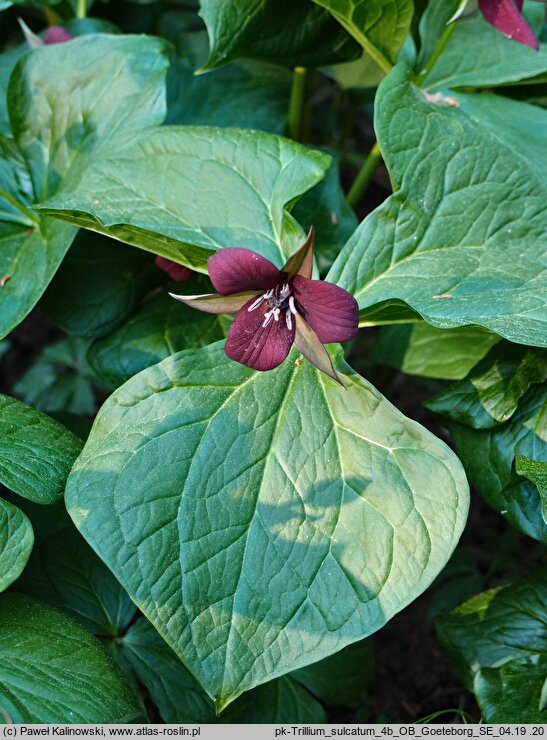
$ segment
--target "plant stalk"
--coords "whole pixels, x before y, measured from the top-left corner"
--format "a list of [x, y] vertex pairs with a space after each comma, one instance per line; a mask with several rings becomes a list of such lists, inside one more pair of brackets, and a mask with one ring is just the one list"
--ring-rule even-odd
[[416, 79], [416, 83], [418, 86], [422, 85], [435, 65], [438, 59], [444, 50], [456, 27], [457, 22], [454, 22], [446, 27], [438, 42], [436, 47], [425, 67]]
[[77, 4], [76, 15], [77, 18], [85, 18], [87, 15], [87, 0], [77, 0]]
[[302, 136], [304, 100], [305, 95], [307, 71], [305, 67], [294, 67], [291, 92], [288, 115], [288, 133], [289, 137], [296, 141], [300, 141]]
[[0, 197], [4, 198], [10, 204], [34, 223], [39, 224], [40, 222], [39, 217], [20, 203], [8, 193], [0, 187]]
[[363, 164], [347, 195], [348, 204], [354, 209], [359, 203], [370, 182], [373, 177], [377, 167], [382, 158], [381, 150], [377, 142], [376, 142]]

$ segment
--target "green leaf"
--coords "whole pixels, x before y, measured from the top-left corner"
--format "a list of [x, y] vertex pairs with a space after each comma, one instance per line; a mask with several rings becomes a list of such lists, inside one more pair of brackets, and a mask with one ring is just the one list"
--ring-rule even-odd
[[89, 346], [89, 341], [73, 337], [69, 337], [46, 347], [40, 354], [35, 362], [16, 384], [14, 390], [24, 401], [42, 411], [50, 413], [59, 412], [80, 415], [94, 415], [96, 408], [94, 386], [100, 386], [100, 382], [87, 363], [86, 357]]
[[[507, 38], [487, 22], [479, 12], [459, 21], [449, 41], [427, 77], [426, 83], [427, 89], [438, 89], [444, 87], [489, 87], [528, 79], [547, 72], [547, 49], [543, 44], [539, 51]], [[446, 27], [446, 23], [456, 10], [457, 1], [438, 0], [429, 4], [420, 22], [420, 34], [422, 38], [422, 47], [418, 63], [420, 69], [424, 67], [430, 57], [439, 38]], [[523, 5], [525, 17], [539, 37], [544, 18], [544, 10], [539, 3], [527, 2]]]
[[362, 640], [345, 648], [331, 656], [323, 660], [292, 673], [291, 677], [302, 684], [314, 695], [327, 704], [333, 706], [358, 706], [363, 697], [364, 692], [372, 679], [373, 671], [373, 657], [372, 642], [368, 640]]
[[130, 685], [121, 675], [96, 638], [72, 619], [53, 608], [20, 594], [8, 593], [0, 597], [0, 707], [6, 720], [17, 724], [24, 723], [127, 723], [144, 721], [144, 709]]
[[385, 71], [389, 71], [395, 62], [398, 54], [409, 31], [414, 9], [412, 0], [376, 0], [372, 2], [368, 0], [313, 0], [319, 5], [327, 9], [339, 22], [361, 45], [372, 59]]
[[535, 460], [545, 454], [545, 441], [547, 437], [547, 424], [546, 391], [543, 385], [529, 390], [520, 403], [518, 409], [507, 422], [491, 429], [475, 430], [452, 421], [448, 423], [454, 448], [463, 463], [471, 483], [488, 504], [522, 532], [542, 542], [547, 543], [547, 526], [542, 517], [540, 496], [535, 486], [519, 477], [514, 473], [514, 462], [516, 455], [524, 455]]
[[101, 337], [110, 334], [131, 316], [143, 294], [161, 281], [161, 275], [149, 255], [90, 232], [80, 232], [39, 305], [54, 323], [69, 334], [85, 338]]
[[411, 325], [400, 325], [383, 327], [373, 348], [371, 358], [377, 363], [397, 368], [410, 375], [433, 378], [452, 380], [464, 378], [474, 365], [484, 357], [493, 345], [500, 341], [498, 336], [477, 327], [470, 326], [446, 330], [435, 328], [424, 322]]
[[136, 613], [136, 607], [118, 582], [77, 531], [72, 527], [63, 529], [42, 540], [36, 547], [22, 577], [17, 581], [16, 590], [38, 598], [47, 603], [68, 612], [96, 636], [107, 637], [116, 637], [124, 631]]
[[475, 678], [474, 689], [478, 703], [481, 709], [483, 723], [537, 723], [542, 727], [547, 720], [547, 713], [541, 705], [547, 674], [547, 653], [540, 655], [528, 656], [510, 661], [500, 666], [481, 670]]
[[33, 547], [34, 537], [31, 523], [25, 514], [15, 506], [7, 501], [0, 499], [0, 592], [4, 590], [19, 577], [27, 562]]
[[515, 459], [516, 463], [516, 472], [520, 475], [524, 476], [530, 480], [537, 487], [541, 500], [542, 518], [547, 525], [547, 462], [543, 461], [537, 461], [529, 458], [523, 455], [517, 455]]
[[444, 329], [473, 324], [482, 326], [517, 343], [544, 346], [546, 342], [545, 280], [541, 277], [543, 256], [541, 237], [547, 221], [545, 181], [537, 175], [547, 160], [546, 149], [540, 134], [547, 123], [547, 113], [535, 107], [489, 95], [429, 96], [409, 82], [404, 66], [399, 66], [381, 83], [375, 103], [377, 136], [391, 177], [394, 194], [366, 218], [340, 254], [328, 278], [356, 296], [365, 321], [368, 307], [396, 299], [404, 301], [430, 324]]
[[287, 139], [255, 131], [186, 126], [158, 128], [136, 137], [120, 152], [94, 161], [87, 169], [75, 190], [59, 193], [39, 209], [44, 212], [107, 234], [204, 272], [207, 259], [217, 248], [236, 245], [258, 251], [280, 267], [304, 240], [304, 232], [285, 208], [323, 178], [330, 164], [330, 157], [324, 153], [308, 149]]
[[9, 116], [6, 97], [9, 79], [10, 75], [18, 61], [24, 54], [28, 52], [28, 48], [26, 44], [22, 44], [0, 54], [0, 134], [7, 135], [11, 135], [11, 130], [9, 122]]
[[[111, 387], [117, 387], [142, 370], [166, 358], [175, 352], [185, 349], [205, 346], [225, 337], [229, 323], [227, 316], [207, 314], [188, 307], [163, 293], [143, 305], [136, 315], [123, 326], [111, 335], [93, 343], [88, 353], [88, 359], [91, 366], [99, 376]], [[185, 293], [192, 294], [196, 280], [189, 283], [183, 283]]]
[[[204, 349], [183, 351], [140, 373], [115, 392], [102, 407], [86, 445], [71, 474], [66, 493], [67, 508], [76, 525], [146, 615], [221, 709], [241, 693], [280, 675], [315, 662], [372, 633], [424, 590], [445, 564], [460, 535], [467, 513], [468, 489], [459, 461], [441, 441], [401, 414], [372, 387], [344, 364], [338, 349], [334, 362], [348, 387], [344, 389], [304, 361], [296, 362], [296, 351], [278, 369], [262, 374], [227, 359], [219, 342]], [[435, 480], [435, 497], [430, 496], [431, 480]]]
[[210, 42], [210, 57], [202, 69], [209, 70], [241, 57], [247, 57], [291, 67], [298, 66], [317, 66], [355, 58], [359, 53], [359, 47], [325, 10], [313, 5], [307, 0], [200, 0], [200, 14], [206, 24]]
[[478, 670], [492, 667], [533, 654], [545, 654], [547, 650], [547, 620], [544, 607], [547, 596], [547, 569], [543, 567], [535, 573], [515, 583], [486, 591], [472, 598], [450, 613], [437, 618], [436, 623], [439, 638], [453, 659], [467, 687], [472, 688], [474, 676]]
[[312, 724], [323, 723], [327, 720], [324, 709], [302, 684], [295, 680], [289, 675], [284, 675], [277, 679], [262, 685], [240, 697], [220, 719], [226, 723], [257, 724]]
[[71, 467], [82, 447], [81, 441], [59, 423], [19, 401], [0, 394], [0, 482], [18, 494], [38, 503], [46, 504], [53, 503], [62, 496], [66, 480]]
[[44, 46], [34, 50], [18, 62], [10, 78], [8, 96], [13, 134], [24, 156], [32, 182], [36, 201], [42, 201], [54, 193], [62, 182], [77, 182], [86, 166], [105, 150], [116, 149], [135, 133], [149, 126], [161, 123], [165, 115], [165, 107], [163, 82], [167, 61], [161, 56], [165, 43], [151, 37], [102, 35], [98, 34], [74, 39], [68, 43]]
[[475, 366], [466, 378], [452, 385], [425, 403], [428, 409], [461, 423], [476, 429], [490, 429], [508, 420], [518, 408], [519, 401], [526, 393], [531, 385], [539, 383], [547, 379], [547, 352], [501, 342], [495, 346], [481, 362]]
[[289, 104], [291, 77], [290, 72], [279, 67], [249, 60], [241, 60], [204, 75], [194, 75], [193, 65], [186, 59], [178, 59], [172, 63], [167, 76], [167, 100], [168, 110], [166, 122], [170, 124], [195, 125], [209, 125], [222, 127], [252, 128], [283, 135], [285, 129]]
[[358, 224], [357, 218], [348, 203], [340, 183], [339, 166], [338, 158], [331, 152], [333, 156], [333, 162], [324, 180], [302, 196], [291, 212], [307, 233], [313, 225], [315, 233], [315, 247], [314, 252], [318, 265], [320, 273], [326, 273], [346, 242], [356, 229]]

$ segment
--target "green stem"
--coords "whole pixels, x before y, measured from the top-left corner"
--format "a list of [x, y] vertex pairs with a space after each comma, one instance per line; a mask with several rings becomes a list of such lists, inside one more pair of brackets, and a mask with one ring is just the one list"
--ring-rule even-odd
[[0, 187], [0, 197], [3, 198], [21, 213], [23, 214], [34, 223], [39, 224], [40, 222], [39, 217], [20, 203], [10, 195], [4, 190]]
[[360, 201], [370, 182], [382, 157], [380, 148], [377, 142], [376, 142], [363, 164], [356, 178], [351, 187], [347, 197], [348, 202], [352, 208], [356, 207]]
[[301, 140], [303, 119], [303, 113], [306, 82], [306, 68], [300, 67], [295, 67], [294, 69], [288, 115], [288, 135], [293, 139], [297, 141]]
[[422, 85], [435, 65], [438, 59], [442, 53], [453, 33], [458, 23], [454, 22], [446, 27], [437, 44], [436, 48], [428, 61], [426, 66], [418, 76], [415, 83], [419, 86]]
[[77, 18], [85, 18], [87, 14], [87, 0], [77, 0], [77, 4], [76, 15]]

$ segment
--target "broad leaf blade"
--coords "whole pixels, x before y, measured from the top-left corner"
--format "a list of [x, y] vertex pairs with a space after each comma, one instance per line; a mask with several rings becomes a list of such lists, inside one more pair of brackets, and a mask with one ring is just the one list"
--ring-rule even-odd
[[47, 504], [56, 502], [62, 496], [66, 480], [71, 467], [82, 447], [82, 442], [58, 422], [15, 399], [0, 394], [0, 482], [20, 495], [38, 503]]
[[468, 490], [459, 462], [442, 442], [399, 413], [379, 393], [344, 365], [338, 353], [335, 361], [349, 388], [344, 390], [303, 361], [295, 364], [296, 352], [274, 372], [258, 373], [226, 359], [220, 344], [182, 352], [139, 374], [114, 393], [103, 407], [67, 486], [66, 503], [75, 523], [143, 611], [221, 708], [250, 688], [333, 653], [376, 630], [426, 588], [445, 563], [457, 541], [466, 518]]
[[0, 592], [5, 590], [14, 581], [19, 577], [27, 562], [33, 546], [34, 538], [32, 527], [28, 517], [14, 505], [0, 498]]
[[20, 594], [8, 593], [0, 597], [0, 707], [6, 720], [15, 723], [78, 723], [127, 723], [143, 721], [144, 709], [128, 682], [123, 678], [97, 639], [72, 619], [53, 608]]
[[516, 472], [520, 475], [524, 476], [530, 480], [537, 487], [541, 500], [541, 507], [543, 520], [547, 525], [547, 462], [534, 460], [522, 455], [517, 455], [515, 459], [516, 465]]
[[542, 727], [547, 720], [547, 713], [542, 705], [542, 700], [547, 674], [547, 653], [515, 659], [496, 667], [482, 669], [475, 677], [474, 689], [478, 703], [482, 711], [482, 720], [487, 723], [503, 723], [536, 724]]
[[280, 267], [303, 241], [303, 231], [285, 208], [323, 178], [330, 164], [330, 157], [324, 153], [308, 149], [287, 139], [253, 131], [186, 126], [157, 128], [135, 138], [120, 153], [100, 158], [89, 166], [75, 190], [63, 191], [40, 207], [41, 211], [128, 242], [205, 273], [207, 258], [218, 248], [228, 246], [244, 247], [259, 252]]
[[545, 323], [547, 319], [542, 238], [547, 221], [545, 181], [537, 175], [546, 161], [546, 150], [540, 134], [547, 122], [547, 113], [535, 107], [489, 95], [429, 96], [409, 82], [403, 65], [398, 67], [381, 84], [375, 105], [377, 136], [392, 179], [394, 194], [363, 221], [332, 267], [328, 278], [354, 294], [364, 315], [368, 308], [384, 301], [403, 300], [433, 326], [448, 328], [472, 324], [482, 326], [517, 343], [544, 346], [546, 341]]

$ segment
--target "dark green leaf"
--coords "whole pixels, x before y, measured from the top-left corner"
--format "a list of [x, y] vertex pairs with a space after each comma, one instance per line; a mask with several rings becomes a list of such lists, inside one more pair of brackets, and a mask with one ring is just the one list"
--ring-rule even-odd
[[[270, 373], [258, 373], [227, 359], [219, 342], [206, 348], [181, 352], [135, 376], [111, 396], [100, 411], [87, 444], [72, 472], [66, 494], [67, 507], [77, 526], [146, 615], [222, 709], [239, 694], [270, 679], [323, 658], [372, 633], [425, 589], [448, 559], [460, 535], [467, 513], [467, 484], [458, 460], [442, 442], [401, 414], [373, 388], [344, 364], [338, 349], [334, 361], [348, 388], [344, 389], [292, 353], [286, 362]], [[435, 480], [435, 497], [431, 496], [431, 480]]]
[[200, 14], [206, 24], [209, 35], [211, 51], [204, 69], [209, 70], [239, 57], [247, 57], [288, 66], [315, 66], [348, 60], [359, 55], [359, 46], [352, 39], [324, 9], [315, 6], [308, 0], [200, 0]]
[[[479, 12], [459, 21], [445, 48], [429, 74], [425, 83], [428, 89], [436, 89], [444, 87], [487, 87], [531, 78], [547, 71], [547, 49], [543, 46], [539, 51], [507, 38], [487, 22]], [[419, 60], [420, 69], [427, 63], [440, 36], [446, 27], [446, 23], [456, 10], [459, 0], [437, 0], [430, 3], [421, 20], [420, 33], [423, 42]], [[539, 34], [544, 20], [545, 11], [539, 3], [526, 1], [524, 5], [524, 14], [534, 30]]]
[[71, 192], [62, 192], [39, 209], [78, 224], [105, 233], [204, 272], [207, 258], [219, 247], [240, 246], [259, 252], [279, 266], [299, 247], [304, 238], [303, 230], [285, 208], [323, 178], [330, 165], [330, 157], [324, 153], [308, 149], [287, 139], [255, 131], [201, 127], [168, 127], [164, 126], [136, 137], [120, 153], [100, 158], [88, 167], [76, 189]]
[[519, 659], [534, 654], [545, 654], [547, 650], [547, 616], [545, 612], [545, 604], [547, 597], [547, 570], [544, 566], [539, 571], [516, 583], [486, 591], [472, 598], [450, 613], [437, 618], [437, 631], [441, 641], [450, 654], [467, 686], [472, 687], [473, 677], [478, 670], [493, 667], [514, 659]]
[[404, 66], [399, 66], [381, 83], [375, 103], [377, 136], [391, 177], [394, 194], [366, 218], [340, 254], [328, 277], [356, 296], [365, 323], [369, 309], [384, 301], [403, 300], [433, 326], [448, 328], [473, 324], [482, 326], [517, 343], [541, 346], [547, 344], [544, 279], [542, 275], [543, 249], [541, 238], [547, 224], [545, 180], [537, 174], [547, 165], [547, 153], [541, 133], [547, 124], [547, 113], [535, 107], [489, 95], [430, 96], [409, 82]]
[[[110, 387], [117, 387], [134, 375], [148, 367], [183, 349], [205, 346], [220, 339], [225, 336], [229, 322], [226, 316], [207, 314], [188, 307], [165, 294], [161, 294], [148, 302], [121, 328], [108, 337], [93, 343], [88, 353], [89, 364]], [[178, 288], [192, 294], [195, 281], [182, 283]]]
[[547, 377], [547, 352], [501, 342], [494, 347], [483, 360], [476, 365], [466, 378], [452, 385], [424, 404], [428, 409], [461, 423], [476, 429], [490, 429], [508, 420], [518, 408], [519, 402], [532, 384], [542, 383]]
[[4, 590], [19, 577], [27, 562], [33, 546], [34, 537], [31, 523], [24, 513], [15, 506], [7, 501], [0, 499], [0, 593]]
[[482, 711], [483, 723], [536, 723], [541, 726], [547, 722], [547, 715], [543, 700], [547, 678], [547, 653], [515, 659], [496, 667], [482, 669], [475, 677], [474, 689], [478, 703]]
[[284, 675], [279, 678], [262, 685], [240, 697], [226, 712], [226, 716], [222, 715], [220, 720], [229, 723], [256, 724], [314, 724], [326, 722], [325, 711], [315, 698], [306, 689], [303, 685], [288, 675]]
[[18, 494], [38, 503], [47, 504], [55, 502], [62, 496], [67, 476], [74, 461], [80, 452], [82, 445], [80, 440], [56, 421], [19, 401], [0, 394], [0, 482]]
[[547, 543], [547, 525], [542, 518], [541, 501], [538, 491], [533, 484], [516, 476], [514, 469], [515, 455], [524, 455], [533, 459], [540, 459], [545, 453], [545, 440], [547, 436], [547, 414], [544, 387], [535, 387], [528, 391], [521, 402], [518, 409], [506, 423], [489, 430], [475, 430], [454, 422], [449, 423], [453, 445], [464, 466], [472, 484], [486, 501], [520, 531], [542, 542]]
[[136, 612], [135, 606], [118, 582], [77, 531], [72, 528], [65, 528], [51, 535], [38, 544], [22, 577], [17, 583], [16, 590], [38, 598], [47, 603], [68, 612], [96, 636], [117, 637], [126, 628]]
[[0, 596], [0, 706], [6, 722], [20, 723], [127, 723], [144, 721], [144, 709], [129, 683], [121, 675], [98, 641], [74, 620], [51, 607], [20, 594], [8, 593]]
[[435, 328], [424, 322], [414, 324], [390, 326], [382, 328], [379, 336], [373, 347], [372, 358], [375, 362], [397, 368], [410, 375], [451, 380], [463, 378], [479, 360], [483, 358], [493, 345], [500, 341], [497, 335], [479, 328], [471, 326], [446, 330]]
[[85, 338], [105, 337], [123, 324], [131, 316], [143, 294], [161, 281], [161, 274], [149, 255], [90, 232], [81, 231], [42, 300], [41, 307], [52, 321], [69, 334]]
[[413, 0], [377, 0], [373, 3], [368, 0], [313, 0], [319, 5], [327, 9], [340, 23], [361, 45], [372, 59], [384, 70], [388, 71], [395, 62], [398, 54], [408, 33], [413, 14]]
[[533, 460], [523, 455], [517, 455], [515, 459], [516, 461], [516, 472], [520, 475], [524, 476], [530, 480], [537, 487], [541, 500], [542, 518], [547, 525], [547, 462], [541, 461]]

